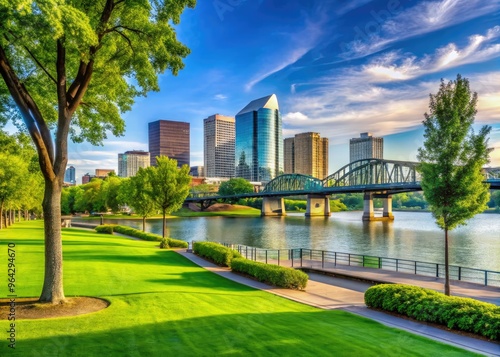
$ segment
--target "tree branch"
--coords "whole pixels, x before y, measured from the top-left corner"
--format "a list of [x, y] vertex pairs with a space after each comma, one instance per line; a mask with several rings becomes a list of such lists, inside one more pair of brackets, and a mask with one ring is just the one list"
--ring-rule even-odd
[[[53, 180], [55, 176], [53, 168], [53, 144], [47, 127], [41, 116], [39, 111], [36, 105], [26, 89], [22, 84], [13, 69], [2, 46], [0, 46], [0, 73], [11, 95], [20, 111], [32, 139], [36, 146], [39, 157], [40, 164], [43, 175], [49, 180]], [[47, 139], [47, 131], [49, 135]]]
[[66, 87], [67, 83], [66, 74], [66, 51], [64, 43], [64, 38], [57, 39], [57, 58], [56, 62], [57, 74], [57, 86], [58, 108], [58, 123], [56, 135], [56, 146], [58, 150], [56, 153], [55, 168], [54, 170], [56, 175], [62, 179], [62, 174], [65, 170], [67, 162], [67, 147], [68, 135], [71, 118], [68, 111], [68, 105], [66, 93]]

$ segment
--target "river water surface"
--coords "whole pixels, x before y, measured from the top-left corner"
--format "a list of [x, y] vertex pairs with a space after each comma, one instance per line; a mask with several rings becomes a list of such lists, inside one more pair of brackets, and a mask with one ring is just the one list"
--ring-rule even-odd
[[[167, 230], [170, 237], [187, 241], [200, 241], [204, 240], [247, 245], [262, 248], [306, 248], [422, 261], [436, 263], [444, 263], [444, 232], [437, 227], [430, 213], [426, 212], [394, 212], [395, 220], [391, 222], [361, 222], [362, 212], [337, 212], [328, 217], [305, 218], [303, 214], [289, 214], [285, 217], [240, 217], [242, 218], [218, 217], [176, 218], [167, 220]], [[451, 241], [450, 248], [450, 264], [487, 270], [500, 271], [500, 214], [480, 214], [471, 219], [466, 226], [460, 227], [450, 232]], [[106, 223], [126, 224], [142, 230], [142, 221], [138, 220], [105, 220]], [[161, 234], [161, 220], [148, 220], [146, 231]]]

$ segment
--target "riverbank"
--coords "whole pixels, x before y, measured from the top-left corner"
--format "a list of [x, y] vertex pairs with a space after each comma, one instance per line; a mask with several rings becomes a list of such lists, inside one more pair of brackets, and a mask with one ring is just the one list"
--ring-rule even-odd
[[[334, 355], [391, 356], [473, 356], [467, 351], [440, 343], [377, 323], [344, 311], [324, 311], [233, 282], [201, 268], [173, 251], [158, 249], [157, 242], [139, 241], [70, 228], [63, 229], [65, 291], [67, 296], [93, 296], [110, 301], [110, 307], [95, 313], [66, 318], [16, 321], [16, 329], [23, 332], [14, 350], [8, 348], [6, 343], [0, 345], [0, 355], [25, 356], [34, 351], [50, 351], [50, 355], [69, 356], [101, 356], [146, 355], [150, 356], [257, 355], [295, 356], [300, 355], [329, 356]], [[0, 240], [15, 243], [19, 268], [16, 278], [17, 297], [38, 296], [43, 282], [43, 234], [42, 221], [16, 223], [12, 228], [0, 231]], [[7, 249], [0, 252], [0, 259], [7, 262]]]

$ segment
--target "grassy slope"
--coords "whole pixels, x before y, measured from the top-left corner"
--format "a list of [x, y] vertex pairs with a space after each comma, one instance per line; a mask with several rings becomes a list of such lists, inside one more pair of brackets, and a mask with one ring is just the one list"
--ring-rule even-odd
[[[7, 349], [7, 320], [0, 320], [1, 333], [0, 355], [19, 356], [205, 356], [235, 355], [288, 356], [330, 356], [334, 355], [355, 356], [467, 356], [467, 352], [400, 331], [388, 328], [369, 320], [341, 311], [323, 311], [234, 283], [198, 267], [172, 251], [161, 251], [155, 247], [158, 243], [131, 240], [67, 228], [64, 232], [65, 282], [66, 295], [101, 296], [112, 302], [109, 308], [89, 315], [54, 319], [16, 321], [17, 337], [16, 350]], [[17, 296], [37, 296], [41, 290], [43, 271], [43, 252], [41, 223], [37, 221], [20, 223], [11, 229], [0, 231], [0, 261], [4, 263], [4, 275], [7, 269], [7, 242], [16, 242]], [[0, 294], [6, 295], [6, 280], [2, 279]]]

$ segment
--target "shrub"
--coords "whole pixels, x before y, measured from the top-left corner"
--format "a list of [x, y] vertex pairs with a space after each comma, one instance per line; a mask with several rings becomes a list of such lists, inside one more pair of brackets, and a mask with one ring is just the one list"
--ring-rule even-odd
[[234, 259], [231, 263], [231, 268], [233, 271], [247, 274], [262, 282], [268, 283], [274, 286], [302, 290], [306, 287], [308, 279], [308, 275], [301, 271], [294, 269], [271, 264], [266, 264], [249, 260], [243, 258]]
[[[159, 235], [145, 232], [127, 226], [117, 225], [102, 225], [95, 228], [98, 233], [104, 233], [113, 234], [113, 231], [122, 234], [138, 238], [149, 241], [161, 241], [164, 239]], [[188, 248], [188, 243], [184, 241], [170, 238], [165, 238], [167, 244], [163, 246], [160, 243], [160, 248]]]
[[94, 228], [97, 233], [108, 234], [113, 234], [115, 226], [116, 225], [106, 224], [104, 225], [100, 225]]
[[235, 258], [241, 258], [240, 253], [235, 250], [229, 248], [217, 243], [211, 242], [194, 242], [193, 247], [194, 253], [202, 257], [208, 258], [217, 264], [225, 266], [231, 266], [231, 261]]
[[162, 238], [160, 242], [160, 249], [168, 249], [169, 247], [168, 240], [166, 238]]
[[370, 307], [397, 313], [414, 318], [420, 321], [430, 322], [446, 326], [449, 328], [482, 335], [491, 339], [500, 340], [500, 307], [495, 305], [468, 298], [448, 296], [433, 290], [401, 284], [383, 284], [370, 287], [365, 293], [365, 304]]

